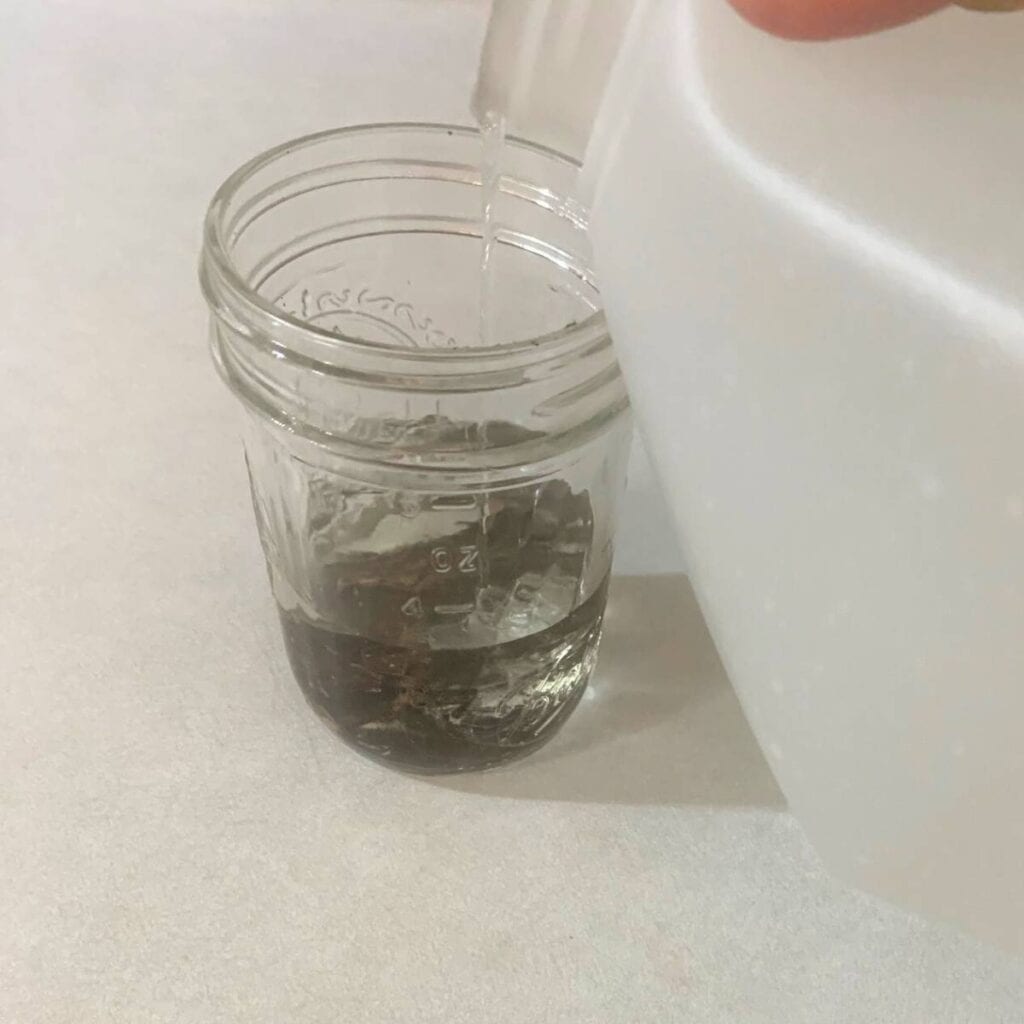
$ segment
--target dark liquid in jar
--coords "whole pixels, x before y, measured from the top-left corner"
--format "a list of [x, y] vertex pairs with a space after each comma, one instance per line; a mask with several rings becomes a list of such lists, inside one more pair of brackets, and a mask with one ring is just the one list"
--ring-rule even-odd
[[293, 612], [280, 612], [291, 667], [307, 700], [347, 743], [368, 756], [406, 770], [431, 774], [487, 768], [529, 754], [553, 736], [581, 698], [596, 658], [608, 581], [561, 621], [537, 633], [492, 646], [446, 649], [388, 644], [315, 626]]

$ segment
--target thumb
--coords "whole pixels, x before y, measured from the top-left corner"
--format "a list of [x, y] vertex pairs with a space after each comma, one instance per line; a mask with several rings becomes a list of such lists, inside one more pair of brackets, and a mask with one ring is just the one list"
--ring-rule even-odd
[[793, 39], [823, 39], [859, 35], [899, 25], [930, 13], [947, 5], [947, 0], [731, 0], [734, 7], [750, 22], [774, 34]]

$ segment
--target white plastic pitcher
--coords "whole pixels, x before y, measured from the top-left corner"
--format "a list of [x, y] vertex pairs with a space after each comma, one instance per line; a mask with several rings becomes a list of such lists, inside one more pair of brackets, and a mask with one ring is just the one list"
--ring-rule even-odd
[[586, 153], [582, 189], [592, 205], [592, 232], [605, 304], [643, 432], [677, 520], [697, 592], [726, 666], [791, 805], [832, 870], [856, 884], [1024, 952], [1024, 15], [978, 15], [955, 9], [871, 38], [812, 44], [777, 40], [744, 23], [723, 0], [497, 0], [476, 105], [506, 113], [514, 130]]

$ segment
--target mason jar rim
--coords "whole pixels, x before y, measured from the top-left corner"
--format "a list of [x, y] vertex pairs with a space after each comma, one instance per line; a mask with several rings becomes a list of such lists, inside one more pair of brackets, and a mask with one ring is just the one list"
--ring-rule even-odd
[[[496, 370], [499, 363], [507, 370], [510, 364], [564, 363], [578, 352], [593, 351], [595, 345], [609, 344], [604, 311], [599, 309], [581, 321], [550, 332], [511, 342], [484, 346], [441, 349], [406, 349], [315, 326], [277, 307], [252, 288], [236, 270], [225, 236], [226, 218], [232, 199], [257, 173], [271, 167], [275, 161], [331, 140], [394, 133], [415, 133], [480, 138], [482, 132], [476, 127], [435, 122], [380, 122], [345, 126], [312, 133], [276, 145], [248, 160], [229, 175], [217, 189], [206, 212], [203, 234], [204, 279], [211, 263], [221, 286], [230, 296], [236, 308], [254, 313], [265, 325], [283, 331], [274, 337], [274, 347], [290, 353], [297, 350], [281, 340], [288, 334], [330, 344], [333, 352], [342, 357], [346, 351], [363, 359], [376, 356], [416, 366], [407, 368], [406, 373], [466, 375], [468, 361], [478, 365], [479, 371]], [[579, 170], [580, 162], [545, 145], [512, 135], [505, 138], [505, 144]]]

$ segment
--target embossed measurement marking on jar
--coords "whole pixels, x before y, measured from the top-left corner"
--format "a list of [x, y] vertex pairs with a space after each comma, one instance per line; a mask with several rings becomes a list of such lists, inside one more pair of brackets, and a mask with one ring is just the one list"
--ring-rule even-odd
[[436, 497], [431, 501], [431, 508], [438, 511], [467, 509], [471, 509], [476, 507], [478, 503], [478, 496], [471, 494], [465, 495], [444, 495]]
[[479, 565], [479, 548], [475, 545], [465, 545], [458, 548], [437, 547], [432, 549], [430, 557], [431, 565], [435, 573], [439, 575], [445, 575], [454, 571], [463, 574], [472, 574], [478, 571]]
[[434, 606], [434, 613], [440, 615], [462, 615], [470, 613], [475, 610], [475, 602], [468, 602], [457, 604], [438, 604]]

